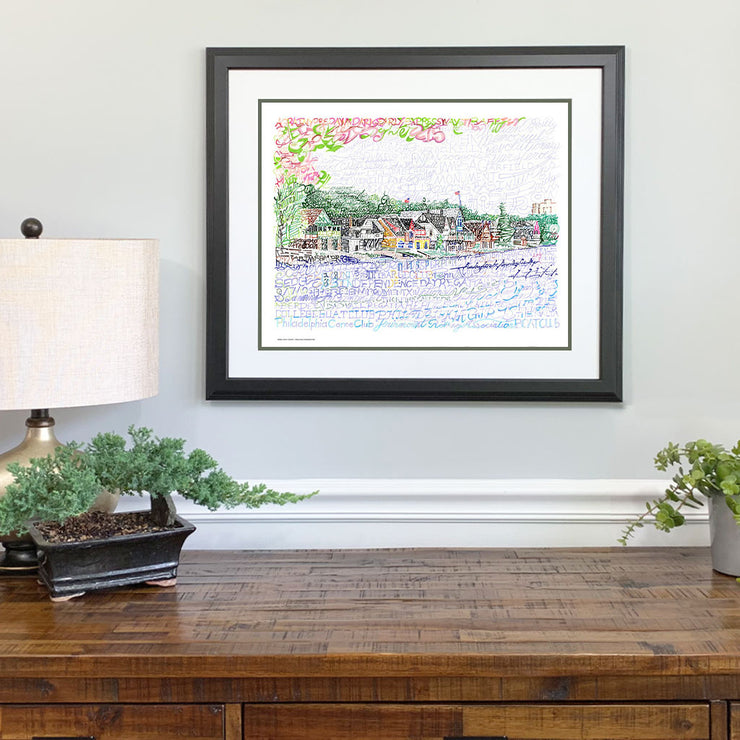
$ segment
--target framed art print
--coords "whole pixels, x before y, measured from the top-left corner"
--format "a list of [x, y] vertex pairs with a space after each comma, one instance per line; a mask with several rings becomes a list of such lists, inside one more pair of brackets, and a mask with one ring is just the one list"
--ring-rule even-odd
[[208, 242], [207, 397], [211, 399], [278, 399], [620, 401], [621, 397], [624, 49], [620, 47], [506, 48], [349, 48], [207, 49]]

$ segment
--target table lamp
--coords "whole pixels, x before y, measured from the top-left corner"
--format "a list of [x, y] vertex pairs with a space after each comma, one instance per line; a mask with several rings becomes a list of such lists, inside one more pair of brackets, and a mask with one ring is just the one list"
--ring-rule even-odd
[[[158, 390], [158, 331], [159, 271], [158, 240], [147, 239], [40, 239], [43, 228], [38, 219], [27, 219], [20, 225], [24, 238], [0, 239], [0, 410], [30, 409], [25, 438], [18, 446], [0, 456], [0, 497], [14, 478], [6, 469], [9, 462], [27, 463], [31, 458], [48, 456], [59, 445], [49, 409], [125, 402], [155, 396]], [[0, 566], [0, 572], [31, 570], [36, 564], [35, 549], [27, 534], [0, 538], [5, 550]]]

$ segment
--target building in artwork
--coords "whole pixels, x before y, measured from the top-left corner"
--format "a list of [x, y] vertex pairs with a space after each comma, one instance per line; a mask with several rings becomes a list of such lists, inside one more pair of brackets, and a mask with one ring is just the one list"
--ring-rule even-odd
[[430, 238], [430, 243], [434, 248], [451, 253], [471, 251], [474, 240], [474, 235], [467, 227], [463, 221], [462, 213], [459, 208], [448, 208], [431, 210], [420, 213], [416, 220], [416, 226], [426, 229]]
[[556, 202], [551, 199], [547, 198], [540, 202], [533, 203], [531, 213], [533, 215], [550, 215], [555, 214]]
[[495, 240], [495, 233], [490, 221], [466, 221], [465, 226], [473, 235], [473, 240], [471, 245], [472, 251], [485, 250], [489, 250], [493, 248]]
[[482, 220], [463, 220], [462, 208], [454, 207], [409, 211], [396, 214], [371, 214], [331, 218], [325, 210], [320, 208], [301, 209], [299, 235], [280, 253], [287, 259], [312, 259], [321, 252], [376, 253], [386, 256], [424, 254], [431, 256], [463, 254], [536, 246], [542, 243], [553, 243], [557, 238], [557, 226], [547, 227], [556, 230], [554, 234], [541, 234], [539, 221], [532, 216], [553, 215], [556, 204], [551, 198], [532, 204], [532, 214], [525, 218], [507, 217], [506, 223], [500, 223], [499, 217]]
[[417, 251], [429, 251], [431, 243], [429, 233], [422, 227], [415, 225], [413, 219], [401, 219], [405, 229], [405, 247]]
[[387, 250], [397, 250], [399, 245], [399, 241], [403, 242], [404, 236], [404, 232], [403, 225], [399, 217], [394, 215], [385, 215], [377, 217], [383, 231], [382, 249]]
[[343, 224], [344, 234], [342, 243], [344, 251], [350, 252], [368, 252], [379, 251], [382, 246], [384, 231], [378, 219], [373, 217], [367, 216], [368, 217], [354, 219], [352, 218], [346, 219], [347, 223]]
[[404, 249], [414, 251], [428, 251], [431, 245], [430, 236], [427, 230], [415, 223], [413, 218], [393, 217], [394, 218], [384, 217], [378, 220], [387, 227], [385, 243], [388, 244], [393, 243], [393, 249]]
[[316, 249], [329, 250], [341, 250], [341, 227], [332, 221], [323, 209], [302, 209], [301, 214], [301, 221], [302, 241], [311, 243]]

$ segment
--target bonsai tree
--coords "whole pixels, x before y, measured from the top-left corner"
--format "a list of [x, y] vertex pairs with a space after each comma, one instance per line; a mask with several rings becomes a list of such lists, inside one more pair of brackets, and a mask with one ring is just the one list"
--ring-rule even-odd
[[711, 496], [722, 497], [733, 514], [736, 522], [740, 525], [740, 502], [736, 497], [740, 492], [740, 441], [729, 451], [722, 446], [701, 439], [681, 445], [670, 443], [656, 454], [654, 463], [657, 470], [666, 471], [673, 466], [679, 466], [663, 496], [646, 503], [646, 511], [627, 525], [618, 541], [625, 546], [637, 528], [642, 528], [649, 517], [657, 529], [668, 532], [685, 523], [684, 509], [702, 507], [705, 499]]
[[4, 535], [25, 533], [27, 521], [32, 518], [53, 521], [63, 521], [69, 517], [83, 512], [90, 508], [98, 494], [103, 490], [93, 471], [78, 452], [77, 445], [73, 443], [56, 448], [55, 454], [46, 457], [33, 459], [25, 466], [18, 463], [10, 463], [7, 468], [14, 476], [14, 482], [7, 487], [5, 495], [0, 500], [0, 533]]
[[15, 478], [0, 501], [0, 535], [25, 531], [29, 519], [60, 522], [88, 511], [102, 490], [116, 491], [125, 494], [150, 495], [153, 522], [160, 526], [171, 526], [175, 520], [175, 506], [170, 495], [175, 492], [213, 511], [222, 506], [230, 508], [240, 505], [256, 508], [265, 504], [284, 504], [300, 501], [317, 493], [299, 495], [271, 490], [264, 484], [239, 483], [225, 473], [211, 456], [199, 448], [186, 453], [184, 439], [155, 437], [150, 429], [131, 427], [128, 431], [131, 441], [129, 447], [122, 436], [111, 433], [98, 433], [84, 449], [77, 442], [58, 447], [53, 455], [32, 460], [26, 467], [16, 463], [7, 466]]

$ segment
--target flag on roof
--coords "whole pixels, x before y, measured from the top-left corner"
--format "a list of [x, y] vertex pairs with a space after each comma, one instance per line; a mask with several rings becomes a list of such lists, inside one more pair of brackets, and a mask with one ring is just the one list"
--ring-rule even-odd
[[455, 195], [459, 196], [460, 195], [460, 191], [455, 191]]

